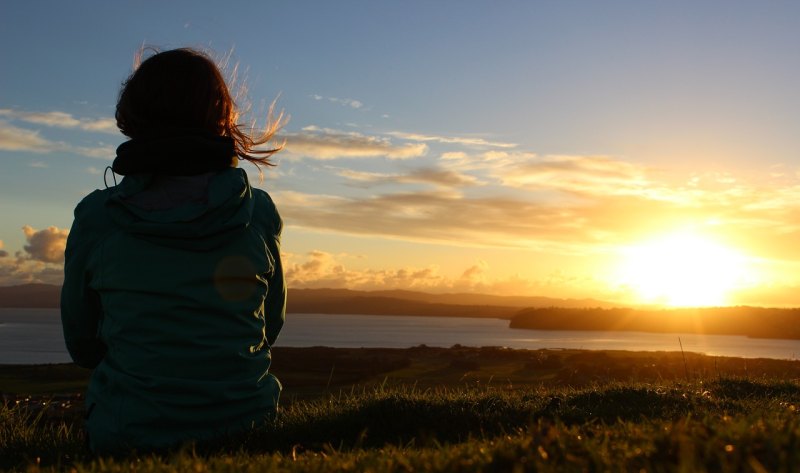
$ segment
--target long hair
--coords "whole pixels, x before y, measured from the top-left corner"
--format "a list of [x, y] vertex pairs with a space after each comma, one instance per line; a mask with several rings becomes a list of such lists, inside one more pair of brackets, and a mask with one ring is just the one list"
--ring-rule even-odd
[[232, 138], [238, 158], [254, 163], [257, 167], [261, 165], [274, 166], [269, 157], [282, 149], [284, 145], [268, 146], [264, 150], [255, 148], [269, 143], [285, 122], [283, 111], [274, 116], [274, 101], [267, 114], [267, 122], [263, 128], [257, 129], [254, 124], [248, 127], [238, 122], [239, 112], [220, 69], [206, 53], [190, 48], [182, 48], [156, 53], [141, 62], [123, 83], [120, 91], [115, 114], [117, 125], [121, 132], [132, 139], [143, 139], [166, 136], [182, 132], [199, 132]]

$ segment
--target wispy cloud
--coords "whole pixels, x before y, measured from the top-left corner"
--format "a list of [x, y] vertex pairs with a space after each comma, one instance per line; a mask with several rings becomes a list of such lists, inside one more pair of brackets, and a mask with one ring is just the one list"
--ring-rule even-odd
[[499, 142], [489, 141], [485, 139], [476, 137], [456, 137], [433, 135], [429, 135], [423, 134], [394, 131], [387, 133], [388, 135], [409, 141], [426, 142], [436, 142], [446, 144], [454, 144], [466, 146], [479, 147], [513, 148], [517, 147], [517, 144], [504, 142]]
[[323, 101], [323, 100], [345, 106], [355, 109], [362, 109], [364, 106], [363, 102], [354, 99], [348, 98], [326, 97], [318, 94], [314, 94], [309, 96], [318, 101]]
[[644, 169], [640, 166], [603, 156], [548, 156], [544, 157], [512, 162], [493, 170], [493, 174], [504, 186], [547, 188], [578, 194], [621, 194], [642, 193], [653, 184], [646, 179]]
[[13, 125], [6, 122], [0, 121], [0, 150], [9, 151], [17, 151], [41, 154], [60, 152], [65, 152], [72, 153], [94, 158], [105, 159], [113, 159], [115, 156], [115, 148], [105, 145], [101, 145], [96, 147], [78, 146], [59, 141], [51, 141], [41, 136], [39, 131], [22, 128]]
[[423, 156], [428, 150], [427, 145], [419, 143], [398, 145], [383, 137], [369, 136], [354, 132], [346, 132], [309, 126], [297, 133], [286, 133], [282, 136], [286, 139], [286, 151], [292, 154], [314, 159], [327, 160], [341, 158], [355, 158], [384, 157], [390, 159], [405, 159]]
[[56, 144], [41, 137], [38, 131], [31, 130], [20, 128], [4, 122], [0, 122], [0, 150], [13, 151], [24, 151], [38, 153], [46, 153], [56, 149]]
[[445, 152], [441, 154], [440, 158], [444, 160], [455, 161], [461, 161], [466, 160], [468, 156], [465, 152], [459, 151], [448, 151], [450, 152]]
[[368, 196], [348, 197], [289, 192], [280, 192], [276, 197], [288, 222], [295, 226], [353, 234], [471, 246], [483, 246], [545, 248], [559, 247], [568, 252], [567, 247], [579, 242], [595, 241], [577, 209], [555, 207], [515, 198], [501, 197], [469, 197], [446, 190], [422, 192], [388, 193]]
[[95, 147], [73, 146], [69, 146], [67, 150], [77, 154], [80, 154], [89, 157], [99, 159], [111, 160], [115, 158], [116, 154], [116, 147], [105, 145]]
[[97, 132], [113, 134], [119, 134], [115, 119], [110, 117], [102, 118], [77, 118], [70, 114], [65, 112], [57, 111], [35, 112], [10, 109], [0, 109], [0, 116], [10, 120], [16, 120], [28, 123], [52, 127], [72, 129], [78, 129], [90, 132]]
[[452, 170], [432, 167], [425, 167], [411, 170], [405, 173], [386, 173], [366, 172], [347, 169], [341, 169], [335, 170], [336, 174], [347, 179], [368, 185], [389, 184], [404, 184], [415, 183], [430, 184], [435, 186], [453, 188], [480, 184], [477, 178], [473, 176]]

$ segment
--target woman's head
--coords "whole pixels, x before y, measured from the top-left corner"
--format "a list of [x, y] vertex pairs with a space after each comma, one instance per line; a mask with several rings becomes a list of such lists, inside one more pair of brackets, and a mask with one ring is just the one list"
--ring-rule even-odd
[[282, 114], [273, 122], [271, 111], [265, 129], [254, 136], [243, 131], [237, 121], [239, 117], [232, 95], [219, 68], [206, 54], [192, 49], [182, 48], [157, 53], [144, 60], [124, 83], [120, 92], [115, 114], [118, 126], [123, 134], [133, 139], [160, 138], [175, 134], [190, 132], [230, 137], [234, 140], [236, 153], [240, 158], [259, 164], [271, 164], [267, 159], [283, 146], [266, 150], [253, 150], [256, 146], [264, 144], [271, 140], [282, 124]]

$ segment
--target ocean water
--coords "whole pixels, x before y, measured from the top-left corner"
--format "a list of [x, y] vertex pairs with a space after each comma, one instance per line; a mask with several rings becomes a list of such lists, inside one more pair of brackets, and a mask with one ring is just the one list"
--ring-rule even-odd
[[[600, 350], [675, 351], [684, 350], [712, 355], [757, 358], [795, 359], [800, 356], [800, 340], [755, 339], [742, 336], [649, 333], [641, 332], [555, 331], [509, 329], [507, 320], [447, 317], [300, 314], [290, 314], [276, 345], [300, 347], [320, 346], [341, 347], [372, 347], [405, 348], [422, 344], [439, 347], [447, 347], [457, 344], [468, 346], [502, 346], [514, 348], [547, 349], [570, 348]], [[0, 364], [62, 363], [71, 361], [63, 341], [58, 309], [0, 309]]]

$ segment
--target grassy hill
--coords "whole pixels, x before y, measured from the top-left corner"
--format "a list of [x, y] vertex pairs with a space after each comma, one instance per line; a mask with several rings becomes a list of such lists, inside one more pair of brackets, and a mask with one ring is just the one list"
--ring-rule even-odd
[[[417, 347], [409, 350], [303, 349], [276, 350], [275, 367], [285, 386], [282, 411], [277, 422], [232, 438], [162, 453], [96, 458], [86, 450], [79, 409], [72, 407], [81, 400], [6, 392], [0, 414], [0, 469], [35, 471], [274, 471], [279, 472], [378, 471], [399, 472], [422, 471], [460, 472], [497, 471], [793, 471], [800, 460], [800, 383], [800, 362], [784, 360], [750, 360], [708, 357], [694, 354], [523, 350]], [[86, 372], [63, 365], [38, 366], [17, 389], [50, 390], [54, 371], [60, 373], [58, 384], [71, 377], [85, 383]], [[29, 371], [9, 372], [10, 367], [0, 367], [2, 385]]]

